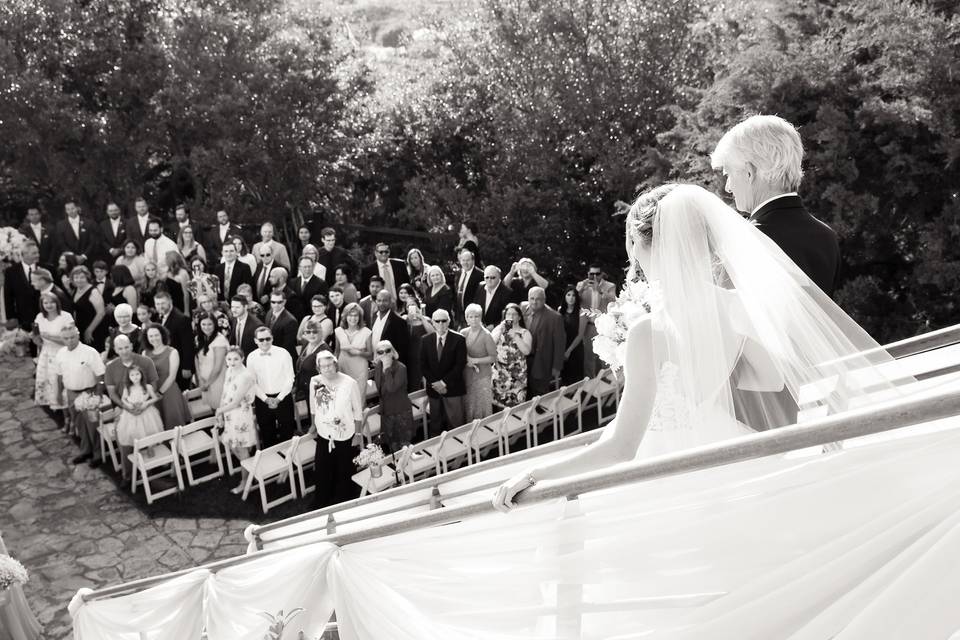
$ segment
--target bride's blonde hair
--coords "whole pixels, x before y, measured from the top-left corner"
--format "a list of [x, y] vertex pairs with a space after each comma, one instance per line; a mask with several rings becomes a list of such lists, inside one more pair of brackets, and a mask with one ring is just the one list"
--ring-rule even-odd
[[631, 206], [626, 217], [625, 233], [627, 254], [630, 262], [627, 271], [627, 282], [634, 282], [642, 278], [637, 260], [634, 255], [634, 245], [650, 246], [652, 242], [653, 228], [659, 202], [677, 187], [677, 183], [668, 183], [644, 192], [639, 195]]

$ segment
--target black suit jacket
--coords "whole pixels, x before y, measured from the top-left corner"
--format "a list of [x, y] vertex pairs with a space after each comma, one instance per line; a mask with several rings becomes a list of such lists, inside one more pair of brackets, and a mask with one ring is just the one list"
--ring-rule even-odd
[[335, 269], [340, 264], [347, 264], [355, 275], [355, 265], [352, 258], [344, 249], [338, 246], [334, 246], [333, 250], [328, 252], [322, 245], [318, 250], [318, 263], [323, 265], [326, 269], [325, 280], [328, 286], [332, 286], [335, 281]]
[[[3, 290], [7, 316], [18, 320], [20, 327], [27, 331], [31, 330], [39, 310], [39, 292], [32, 286], [23, 269], [22, 263], [18, 262], [10, 265], [4, 273], [5, 279]], [[35, 270], [39, 265], [34, 265]]]
[[[101, 221], [98, 224], [99, 245], [98, 250], [98, 257], [106, 261], [108, 265], [113, 266], [117, 256], [122, 254], [122, 246], [127, 241], [127, 221], [121, 216], [117, 233], [114, 234], [112, 225], [109, 218]], [[119, 249], [121, 252], [116, 255], [110, 255], [110, 249]]]
[[219, 299], [228, 301], [235, 295], [238, 288], [241, 284], [249, 284], [253, 287], [253, 277], [249, 266], [245, 263], [237, 260], [234, 264], [231, 280], [229, 284], [229, 290], [227, 290], [225, 277], [226, 267], [225, 263], [219, 262], [215, 265], [213, 273], [219, 278], [222, 286], [219, 295]]
[[[394, 277], [395, 284], [398, 289], [401, 284], [407, 283], [409, 280], [405, 261], [398, 259], [392, 257], [389, 261]], [[364, 296], [369, 294], [369, 279], [375, 275], [379, 275], [379, 263], [375, 262], [364, 267], [361, 274], [361, 290]]]
[[64, 252], [69, 251], [75, 254], [87, 256], [88, 263], [95, 257], [98, 243], [96, 225], [85, 217], [80, 215], [79, 237], [75, 233], [70, 223], [65, 217], [56, 223], [55, 232], [55, 251], [58, 256]]
[[785, 196], [764, 204], [750, 219], [759, 229], [779, 246], [787, 255], [816, 285], [828, 295], [832, 295], [837, 284], [840, 267], [840, 252], [838, 236], [833, 229], [807, 212], [799, 196]]
[[[141, 232], [138, 216], [134, 215], [124, 219], [127, 238], [137, 241], [142, 252], [146, 237], [144, 233]], [[154, 216], [148, 216], [148, 220], [153, 217]]]
[[288, 285], [293, 294], [292, 300], [288, 300], [288, 308], [298, 322], [311, 312], [311, 298], [315, 295], [321, 294], [325, 296], [328, 294], [328, 287], [325, 281], [313, 275], [302, 287], [300, 275], [298, 274], [289, 280]]
[[[418, 357], [419, 354], [413, 354], [409, 353], [410, 332], [406, 321], [392, 310], [381, 334], [381, 340], [389, 340], [397, 353], [398, 359], [406, 365], [409, 359]], [[376, 319], [376, 311], [374, 311], [372, 321]], [[377, 347], [374, 343], [373, 348]]]
[[253, 314], [248, 312], [246, 318], [242, 335], [238, 343], [236, 333], [236, 319], [231, 317], [230, 333], [229, 338], [230, 344], [239, 346], [243, 352], [245, 357], [255, 350], [257, 346], [255, 339], [255, 333], [257, 328], [263, 325]]
[[299, 324], [295, 317], [287, 310], [285, 309], [274, 321], [272, 312], [267, 314], [264, 320], [264, 324], [270, 327], [273, 335], [273, 344], [278, 347], [285, 349], [291, 356], [293, 362], [296, 362], [298, 357], [296, 336]]
[[40, 251], [39, 262], [42, 264], [50, 264], [56, 261], [52, 259], [60, 257], [53, 254], [56, 249], [56, 242], [55, 229], [50, 225], [41, 223], [41, 232], [39, 237], [34, 233], [32, 228], [29, 223], [25, 222], [21, 225], [20, 230], [28, 239], [32, 239], [38, 246]]
[[174, 306], [162, 324], [170, 334], [171, 346], [179, 352], [180, 358], [180, 371], [188, 370], [193, 371], [195, 366], [194, 361], [196, 349], [192, 327], [189, 318]]
[[452, 284], [452, 288], [454, 292], [454, 311], [456, 322], [460, 325], [464, 325], [464, 309], [474, 301], [478, 289], [484, 283], [482, 270], [475, 267], [471, 272], [465, 286], [463, 295], [460, 294], [459, 287], [461, 273], [456, 274], [455, 278]]
[[[448, 331], [446, 335], [442, 354], [438, 354], [438, 334], [435, 333], [424, 337], [421, 343], [420, 360], [421, 371], [426, 381], [426, 389], [429, 397], [454, 397], [466, 395], [466, 386], [463, 373], [466, 366], [467, 358], [466, 341], [462, 335], [453, 331]], [[431, 387], [432, 383], [441, 380], [447, 385], [447, 394], [441, 395]]]
[[[503, 285], [502, 283], [498, 286], [488, 307], [484, 310], [482, 318], [482, 324], [487, 327], [499, 324], [502, 320], [504, 308], [512, 301], [512, 290]], [[477, 290], [473, 301], [478, 304], [483, 308], [486, 301], [486, 288], [481, 286]]]
[[[219, 224], [215, 224], [203, 232], [197, 239], [204, 247], [208, 254], [208, 262], [214, 259], [219, 260], [221, 256], [221, 252], [223, 243], [220, 237], [220, 229]], [[238, 225], [231, 223], [228, 228], [227, 237], [234, 236], [242, 236], [242, 230]]]

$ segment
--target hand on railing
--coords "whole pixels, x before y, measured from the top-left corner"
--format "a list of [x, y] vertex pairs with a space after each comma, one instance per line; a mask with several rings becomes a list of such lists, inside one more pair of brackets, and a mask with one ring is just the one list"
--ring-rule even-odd
[[505, 513], [516, 507], [514, 500], [520, 493], [536, 484], [536, 480], [528, 470], [521, 474], [512, 478], [498, 487], [492, 500], [493, 507], [497, 510]]

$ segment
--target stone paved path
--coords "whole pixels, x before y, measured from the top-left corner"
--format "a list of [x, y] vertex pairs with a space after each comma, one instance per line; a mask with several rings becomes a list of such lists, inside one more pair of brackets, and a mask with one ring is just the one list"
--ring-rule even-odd
[[213, 518], [149, 518], [102, 471], [70, 464], [78, 449], [33, 402], [33, 365], [30, 360], [0, 355], [0, 531], [11, 554], [18, 558], [32, 574], [24, 592], [45, 629], [45, 638], [60, 640], [73, 637], [67, 605], [79, 587], [99, 588], [244, 553], [246, 549], [242, 534], [249, 520]]

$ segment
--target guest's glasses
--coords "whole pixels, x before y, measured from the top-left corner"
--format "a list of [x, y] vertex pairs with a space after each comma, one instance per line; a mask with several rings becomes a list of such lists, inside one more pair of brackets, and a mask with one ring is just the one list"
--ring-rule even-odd
[[447, 319], [439, 319], [437, 320], [433, 320], [434, 323], [449, 323], [449, 320]]
[[377, 250], [377, 253], [381, 255], [389, 255], [391, 251], [387, 250]]
[[376, 350], [376, 354], [378, 355], [382, 355], [387, 354], [392, 352], [392, 349], [388, 348], [384, 348], [386, 349], [380, 349]]
[[600, 272], [590, 272], [586, 275], [591, 278], [598, 278], [603, 274]]

